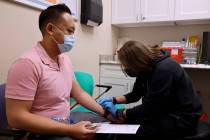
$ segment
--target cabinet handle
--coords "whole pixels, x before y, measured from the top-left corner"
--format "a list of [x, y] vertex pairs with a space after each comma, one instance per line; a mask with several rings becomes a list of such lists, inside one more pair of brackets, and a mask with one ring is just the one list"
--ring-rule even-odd
[[138, 23], [139, 19], [139, 14], [137, 14], [136, 16], [136, 20]]
[[109, 85], [120, 86], [124, 86], [122, 84], [118, 84], [110, 83], [104, 83], [104, 85]]
[[146, 18], [146, 17], [142, 15], [141, 18], [143, 20], [147, 19]]
[[129, 92], [129, 85], [130, 84], [126, 83], [126, 92]]

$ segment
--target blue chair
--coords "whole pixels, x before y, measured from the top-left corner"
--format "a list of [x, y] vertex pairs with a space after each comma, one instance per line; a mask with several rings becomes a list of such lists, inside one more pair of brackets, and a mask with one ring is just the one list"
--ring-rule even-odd
[[[94, 81], [93, 76], [89, 73], [81, 71], [76, 71], [75, 74], [76, 79], [82, 89], [85, 91], [91, 96], [93, 95], [94, 88], [95, 86], [97, 87], [106, 88], [106, 89], [103, 93], [99, 94], [102, 95], [107, 92], [112, 88], [112, 86], [106, 85], [94, 85]], [[75, 100], [72, 98], [70, 98], [71, 110], [69, 111], [74, 112], [93, 112], [88, 109], [82, 106], [77, 104]]]
[[0, 119], [1, 117], [0, 122], [0, 127], [2, 128], [6, 128], [8, 126], [7, 121], [6, 115], [5, 111], [6, 113], [5, 102], [5, 96], [4, 98], [5, 92], [5, 84], [1, 84], [3, 85], [0, 85], [0, 105], [1, 103], [0, 108]]
[[4, 139], [4, 140], [8, 138], [13, 138], [15, 140], [21, 140], [22, 138], [26, 133], [25, 131], [19, 130], [13, 130], [8, 127], [7, 119], [6, 115], [5, 100], [5, 84], [1, 84], [0, 87], [0, 139]]
[[[77, 71], [74, 73], [77, 81], [82, 89], [86, 92], [91, 96], [93, 95], [94, 86], [94, 82], [93, 77], [91, 74], [84, 72], [81, 71]], [[75, 107], [71, 109], [71, 112], [92, 112], [86, 108], [82, 106], [75, 106], [77, 105], [76, 101], [72, 98], [70, 98], [70, 102], [71, 106]]]

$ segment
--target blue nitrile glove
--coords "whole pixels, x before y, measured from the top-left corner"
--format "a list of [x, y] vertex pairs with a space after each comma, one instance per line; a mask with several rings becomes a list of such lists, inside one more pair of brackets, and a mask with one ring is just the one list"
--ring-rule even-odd
[[98, 101], [97, 102], [101, 105], [106, 102], [113, 102], [113, 97], [106, 97], [98, 99]]
[[112, 114], [115, 118], [117, 115], [117, 110], [118, 110], [112, 102], [105, 102], [101, 104], [102, 107], [112, 113]]

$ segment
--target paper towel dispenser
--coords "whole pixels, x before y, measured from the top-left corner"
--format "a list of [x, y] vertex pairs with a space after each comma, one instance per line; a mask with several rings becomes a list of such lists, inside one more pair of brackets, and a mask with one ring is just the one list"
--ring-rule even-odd
[[99, 26], [103, 21], [103, 9], [102, 0], [81, 0], [81, 23], [89, 26]]

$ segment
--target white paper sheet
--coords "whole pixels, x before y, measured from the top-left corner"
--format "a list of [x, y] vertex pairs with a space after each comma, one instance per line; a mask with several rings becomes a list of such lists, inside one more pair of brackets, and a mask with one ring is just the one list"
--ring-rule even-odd
[[140, 126], [141, 125], [137, 125], [121, 124], [116, 124], [102, 123], [98, 123], [97, 125], [97, 129], [96, 133], [104, 133], [119, 134], [136, 134], [136, 132]]

